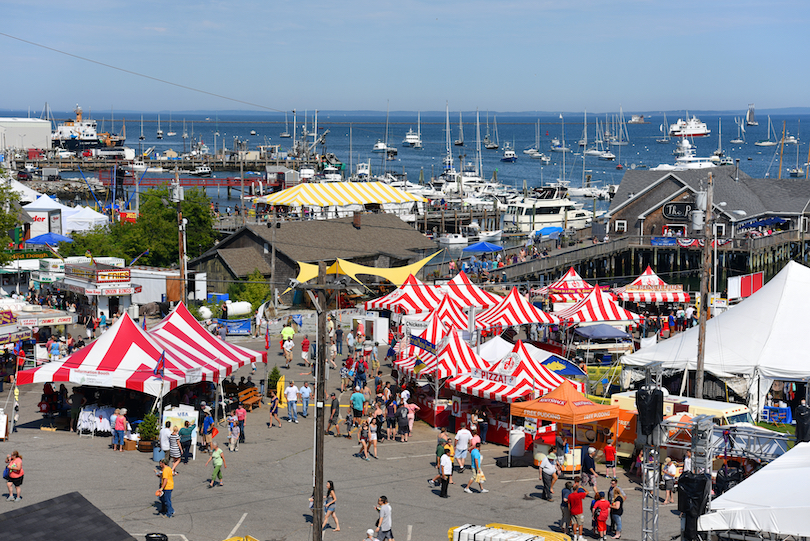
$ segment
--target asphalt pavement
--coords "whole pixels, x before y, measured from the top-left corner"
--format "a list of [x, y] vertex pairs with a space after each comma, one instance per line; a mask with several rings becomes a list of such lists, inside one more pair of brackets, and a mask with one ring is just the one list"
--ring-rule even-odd
[[[22, 503], [0, 500], [0, 512], [76, 490], [139, 540], [152, 531], [170, 534], [170, 540], [221, 541], [233, 536], [251, 535], [262, 541], [304, 541], [312, 538], [312, 515], [308, 503], [313, 487], [314, 407], [307, 418], [299, 417], [299, 424], [286, 423], [286, 410], [280, 411], [283, 427], [268, 429], [269, 415], [266, 405], [247, 414], [245, 441], [236, 453], [225, 451], [224, 487], [208, 488], [212, 466], [204, 467], [207, 455], [198, 452], [197, 460], [178, 467], [173, 498], [175, 518], [156, 517], [157, 485], [151, 453], [111, 451], [110, 438], [81, 438], [64, 430], [53, 432], [40, 430], [41, 415], [37, 408], [42, 388], [39, 384], [21, 387], [20, 427], [8, 440], [0, 444], [6, 455], [15, 449], [22, 453], [25, 472]], [[488, 444], [482, 448], [487, 494], [462, 492], [470, 472], [455, 473], [449, 499], [439, 498], [439, 489], [428, 486], [427, 479], [435, 475], [434, 456], [437, 431], [423, 422], [416, 422], [409, 443], [387, 442], [379, 443], [379, 459], [366, 461], [354, 455], [360, 450], [355, 440], [327, 436], [325, 447], [325, 475], [335, 483], [340, 531], [335, 531], [333, 522], [326, 530], [323, 539], [361, 541], [378, 516], [374, 508], [379, 495], [387, 496], [393, 508], [393, 532], [397, 541], [447, 540], [447, 529], [468, 523], [479, 524], [497, 522], [558, 531], [557, 523], [560, 517], [559, 497], [553, 502], [541, 501], [537, 467], [500, 468], [494, 459], [506, 456], [506, 447]], [[641, 538], [641, 494], [638, 482], [622, 473], [619, 483], [629, 495], [625, 506], [623, 539], [636, 540]], [[297, 334], [295, 364], [286, 370], [275, 339], [268, 354], [270, 366], [278, 365], [282, 373], [300, 385], [305, 378]], [[664, 541], [680, 532], [676, 506], [661, 507], [658, 538]], [[233, 342], [255, 349], [264, 349], [264, 339], [234, 338]], [[332, 370], [326, 393], [340, 389], [337, 373]], [[249, 364], [235, 374], [237, 378], [251, 374]], [[342, 406], [348, 405], [350, 391], [340, 395]], [[225, 429], [221, 429], [217, 441], [225, 447]], [[602, 477], [597, 486], [606, 491], [608, 480]], [[390, 367], [383, 366], [383, 372], [389, 377]], [[1, 402], [9, 395], [7, 387]]]

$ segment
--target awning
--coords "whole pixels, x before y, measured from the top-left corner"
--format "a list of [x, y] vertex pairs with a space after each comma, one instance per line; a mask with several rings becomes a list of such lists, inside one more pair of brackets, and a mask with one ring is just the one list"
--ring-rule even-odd
[[316, 206], [320, 207], [415, 202], [427, 202], [425, 198], [411, 194], [382, 182], [330, 182], [326, 183], [303, 183], [279, 192], [261, 199], [265, 203], [271, 205], [294, 206]]
[[453, 279], [439, 287], [446, 295], [453, 298], [461, 307], [466, 308], [473, 307], [485, 309], [494, 306], [503, 300], [503, 297], [488, 292], [479, 287], [471, 282], [467, 274], [463, 271], [460, 271]]
[[648, 265], [644, 272], [632, 282], [626, 286], [620, 287], [613, 290], [618, 298], [625, 301], [636, 302], [647, 302], [651, 303], [666, 302], [690, 302], [690, 295], [682, 290], [682, 286], [672, 286], [663, 281]]
[[554, 313], [561, 321], [573, 323], [581, 323], [611, 321], [639, 321], [640, 316], [619, 306], [610, 293], [607, 293], [596, 286], [587, 296], [569, 308]]
[[619, 413], [619, 407], [614, 405], [603, 405], [592, 402], [579, 390], [573, 385], [566, 382], [545, 396], [535, 400], [512, 404], [510, 411], [513, 416], [533, 418], [567, 424], [579, 424], [612, 419], [617, 421]]
[[505, 326], [526, 324], [531, 323], [557, 323], [560, 319], [552, 315], [546, 313], [534, 306], [523, 297], [518, 291], [516, 287], [513, 287], [508, 296], [503, 299], [500, 303], [483, 312], [476, 318], [476, 322], [483, 328], [487, 328], [499, 325]]

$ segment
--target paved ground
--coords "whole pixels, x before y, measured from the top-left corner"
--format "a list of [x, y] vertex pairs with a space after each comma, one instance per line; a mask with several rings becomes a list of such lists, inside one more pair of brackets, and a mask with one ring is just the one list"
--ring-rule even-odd
[[[76, 489], [130, 533], [161, 532], [194, 541], [221, 541], [232, 535], [251, 535], [260, 540], [311, 540], [311, 513], [307, 503], [312, 490], [314, 413], [297, 425], [284, 422], [282, 428], [268, 429], [268, 408], [264, 406], [247, 415], [246, 440], [238, 453], [226, 453], [225, 486], [207, 489], [212, 467], [204, 467], [205, 457], [178, 468], [173, 499], [177, 517], [170, 519], [154, 515], [156, 480], [151, 454], [112, 452], [108, 438], [80, 438], [65, 431], [51, 432], [38, 430], [40, 415], [36, 409], [42, 387], [33, 385], [21, 389], [21, 426], [18, 432], [0, 446], [6, 454], [16, 448], [23, 456], [26, 473], [23, 504], [35, 503]], [[377, 517], [374, 507], [378, 495], [387, 495], [393, 507], [393, 530], [397, 540], [406, 541], [410, 525], [413, 540], [445, 540], [448, 528], [468, 523], [500, 522], [554, 530], [560, 514], [558, 502], [549, 503], [535, 498], [539, 495], [536, 467], [498, 468], [494, 459], [505, 455], [505, 447], [488, 444], [482, 450], [489, 494], [465, 494], [461, 488], [467, 477], [456, 473], [450, 499], [444, 500], [425, 481], [434, 475], [433, 459], [437, 432], [419, 421], [409, 443], [381, 443], [378, 460], [367, 462], [352, 455], [359, 450], [355, 442], [342, 438], [326, 437], [326, 478], [334, 481], [338, 497], [337, 511], [342, 531], [326, 530], [325, 539], [361, 541]], [[640, 539], [640, 493], [637, 483], [622, 475], [621, 484], [630, 495], [624, 516], [624, 539]], [[665, 541], [678, 532], [679, 523], [674, 506], [667, 506], [660, 515], [660, 540]], [[282, 365], [277, 344], [271, 344], [270, 363]], [[240, 344], [263, 349], [265, 340], [237, 339]], [[301, 383], [302, 366], [281, 372]], [[0, 512], [21, 505], [0, 499]], [[249, 366], [237, 372], [237, 377], [249, 374]], [[346, 392], [340, 400], [345, 405], [349, 400]], [[606, 479], [600, 479], [600, 488], [607, 488]], [[334, 388], [336, 379], [330, 380], [328, 392]]]

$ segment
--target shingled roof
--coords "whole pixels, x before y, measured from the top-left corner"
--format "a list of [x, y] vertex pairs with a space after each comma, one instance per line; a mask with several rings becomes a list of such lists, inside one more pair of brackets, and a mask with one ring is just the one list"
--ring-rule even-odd
[[258, 249], [254, 247], [237, 248], [218, 249], [217, 252], [224, 263], [237, 278], [247, 277], [257, 269], [265, 276], [271, 275], [271, 269], [269, 264]]
[[78, 492], [72, 492], [61, 496], [23, 507], [18, 503], [13, 510], [0, 514], [0, 537], [5, 541], [26, 541], [38, 539], [72, 539], [86, 541], [137, 541], [111, 519], [86, 499]]
[[[313, 262], [328, 259], [340, 258], [348, 260], [364, 257], [373, 257], [381, 254], [400, 259], [408, 259], [417, 255], [415, 251], [436, 249], [436, 244], [394, 215], [383, 213], [375, 214], [367, 213], [361, 215], [361, 224], [359, 229], [354, 226], [352, 217], [327, 220], [313, 220], [301, 222], [283, 222], [276, 232], [276, 249], [294, 261]], [[247, 228], [270, 245], [272, 241], [272, 231], [269, 227], [252, 225]]]

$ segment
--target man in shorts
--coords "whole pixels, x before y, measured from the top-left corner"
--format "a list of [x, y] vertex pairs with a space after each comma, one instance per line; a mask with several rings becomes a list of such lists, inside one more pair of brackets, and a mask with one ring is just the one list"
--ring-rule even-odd
[[465, 465], [465, 460], [468, 453], [470, 441], [472, 440], [472, 434], [466, 427], [466, 423], [462, 422], [461, 425], [461, 429], [456, 433], [455, 440], [455, 455], [459, 468], [459, 472], [463, 473]]
[[310, 365], [310, 342], [307, 335], [305, 334], [303, 339], [301, 343], [301, 357], [307, 367], [311, 366]]
[[392, 510], [390, 505], [386, 496], [381, 496], [378, 500], [378, 504], [375, 508], [379, 513], [379, 518], [377, 527], [375, 531], [378, 535], [379, 541], [394, 540], [392, 532]]
[[361, 417], [362, 419], [365, 400], [365, 396], [362, 392], [361, 388], [359, 385], [355, 387], [355, 391], [350, 398], [354, 420], [353, 423], [355, 425], [359, 424]]
[[571, 494], [567, 495], [567, 499], [571, 517], [571, 524], [573, 536], [573, 541], [583, 541], [582, 533], [584, 520], [583, 513], [583, 501], [587, 495], [587, 491], [580, 486], [581, 478], [578, 476], [574, 478], [574, 483]]
[[336, 428], [336, 432], [335, 437], [340, 436], [340, 405], [339, 400], [336, 396], [336, 393], [332, 392], [331, 396], [330, 415], [328, 425], [326, 429], [326, 433], [329, 433], [330, 428], [333, 426]]
[[595, 459], [596, 449], [590, 446], [582, 460], [581, 480], [583, 487], [593, 486], [594, 491], [598, 491], [597, 486], [597, 476]]

